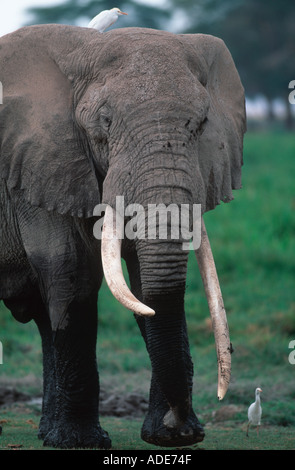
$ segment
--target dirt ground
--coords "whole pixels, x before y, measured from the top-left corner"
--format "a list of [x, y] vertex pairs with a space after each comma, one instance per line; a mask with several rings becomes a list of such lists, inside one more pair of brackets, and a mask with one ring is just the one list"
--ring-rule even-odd
[[[100, 395], [100, 416], [135, 417], [139, 417], [144, 415], [148, 407], [148, 403], [145, 397], [144, 397], [138, 393], [127, 393], [123, 394], [115, 393], [109, 393], [102, 389]], [[42, 397], [33, 397], [20, 391], [15, 386], [0, 386], [0, 413], [2, 407], [9, 406], [15, 403], [22, 403], [33, 404], [40, 407], [41, 411], [42, 401]]]

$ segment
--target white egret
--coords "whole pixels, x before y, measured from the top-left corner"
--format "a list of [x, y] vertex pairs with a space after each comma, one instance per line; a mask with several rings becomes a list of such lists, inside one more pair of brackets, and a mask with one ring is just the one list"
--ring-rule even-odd
[[260, 402], [260, 393], [262, 392], [261, 388], [256, 388], [255, 393], [255, 402], [250, 405], [248, 409], [248, 416], [247, 435], [248, 437], [248, 434], [249, 426], [252, 425], [256, 426], [257, 435], [258, 437], [259, 431], [259, 427], [261, 423], [262, 410]]
[[123, 12], [118, 8], [113, 8], [110, 10], [105, 10], [100, 13], [93, 18], [88, 25], [89, 28], [92, 28], [97, 30], [102, 33], [102, 32], [113, 24], [117, 21], [119, 16], [123, 15], [127, 15], [127, 13]]

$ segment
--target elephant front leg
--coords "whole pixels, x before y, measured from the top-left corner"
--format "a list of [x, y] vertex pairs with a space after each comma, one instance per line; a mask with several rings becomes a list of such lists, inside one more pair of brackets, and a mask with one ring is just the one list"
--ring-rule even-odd
[[55, 401], [55, 417], [53, 427], [44, 439], [44, 445], [62, 448], [111, 448], [111, 442], [106, 432], [99, 425], [99, 381], [96, 360], [96, 337], [97, 333], [96, 304], [96, 297], [87, 303], [72, 302], [67, 311], [66, 320], [60, 328], [53, 332], [53, 343], [55, 366], [56, 392]]
[[[156, 314], [152, 319], [139, 320], [140, 327], [145, 338], [152, 365], [152, 378], [150, 396], [149, 410], [142, 428], [142, 439], [155, 445], [172, 447], [190, 445], [202, 441], [206, 435], [192, 408], [192, 390], [193, 366], [190, 353], [184, 313], [177, 309], [178, 300], [171, 296], [166, 301], [162, 297], [157, 306], [153, 303]], [[168, 305], [172, 306], [167, 309]]]

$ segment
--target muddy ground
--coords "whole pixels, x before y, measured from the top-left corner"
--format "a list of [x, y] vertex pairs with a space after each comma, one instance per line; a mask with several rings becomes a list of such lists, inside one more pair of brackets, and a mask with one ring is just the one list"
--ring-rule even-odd
[[[148, 409], [148, 399], [142, 393], [138, 392], [127, 393], [126, 391], [114, 391], [109, 393], [103, 388], [100, 394], [100, 416], [107, 416], [137, 418], [144, 418]], [[42, 401], [42, 396], [32, 396], [17, 389], [17, 387], [9, 385], [0, 385], [0, 417], [2, 409], [16, 405], [32, 405], [41, 415]], [[221, 406], [217, 411], [213, 411], [207, 415], [201, 416], [208, 425], [213, 423], [217, 424], [224, 423], [233, 418], [241, 411], [246, 413], [245, 407], [241, 405], [230, 405]]]
[[[129, 393], [121, 394], [113, 392], [109, 393], [102, 389], [100, 396], [100, 416], [135, 417], [143, 416], [146, 412], [148, 407], [148, 400], [139, 393]], [[27, 393], [23, 393], [13, 386], [0, 386], [0, 414], [2, 407], [10, 406], [16, 403], [22, 403], [33, 404], [41, 409], [42, 403], [42, 398], [37, 396], [33, 397]]]

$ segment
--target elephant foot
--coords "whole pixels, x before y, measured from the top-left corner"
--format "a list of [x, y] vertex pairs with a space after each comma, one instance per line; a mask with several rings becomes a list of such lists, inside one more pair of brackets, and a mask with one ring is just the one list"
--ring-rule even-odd
[[205, 433], [203, 428], [193, 411], [192, 411], [185, 422], [177, 422], [172, 419], [169, 412], [164, 415], [159, 416], [158, 414], [148, 414], [144, 422], [141, 433], [141, 438], [148, 443], [159, 446], [168, 447], [177, 447], [188, 446], [202, 441], [205, 437]]
[[43, 445], [52, 447], [65, 449], [80, 448], [89, 448], [110, 449], [112, 444], [107, 432], [102, 429], [99, 425], [91, 427], [87, 426], [84, 427], [80, 425], [67, 423], [66, 426], [64, 423], [57, 425], [48, 433], [44, 439]]

